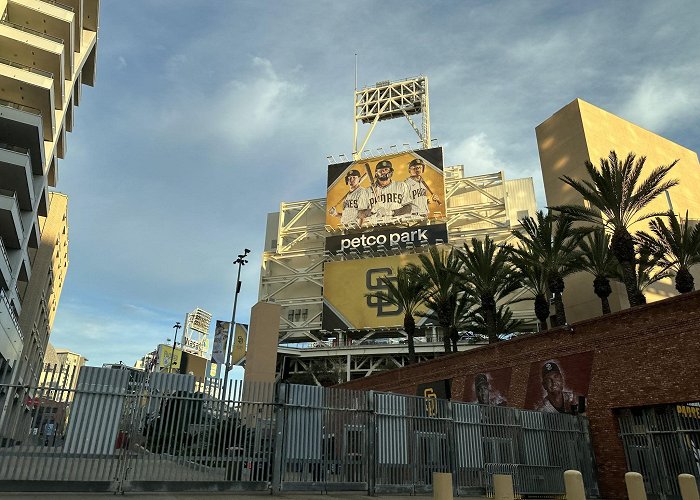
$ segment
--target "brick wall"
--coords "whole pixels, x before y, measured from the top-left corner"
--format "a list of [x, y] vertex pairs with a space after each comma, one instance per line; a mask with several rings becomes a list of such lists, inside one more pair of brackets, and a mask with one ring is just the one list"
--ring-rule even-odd
[[508, 367], [513, 368], [508, 397], [510, 406], [523, 408], [531, 363], [535, 361], [594, 351], [586, 413], [590, 421], [592, 440], [598, 468], [599, 487], [604, 498], [625, 498], [624, 474], [626, 470], [625, 456], [613, 409], [700, 400], [700, 291], [573, 324], [571, 330], [557, 329], [467, 351], [448, 355], [421, 364], [394, 370], [343, 384], [344, 388], [386, 391], [414, 395], [418, 384], [443, 379], [451, 379], [453, 400], [461, 400], [467, 375]]

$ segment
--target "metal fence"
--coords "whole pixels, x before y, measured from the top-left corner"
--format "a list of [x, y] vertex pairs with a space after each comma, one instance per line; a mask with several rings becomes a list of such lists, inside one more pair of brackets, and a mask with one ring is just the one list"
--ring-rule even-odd
[[681, 497], [677, 478], [679, 474], [693, 474], [700, 483], [700, 401], [682, 404], [662, 405], [644, 408], [623, 409], [618, 412], [618, 419], [629, 471], [638, 472], [643, 476], [647, 493], [650, 498], [673, 499]]
[[43, 490], [56, 491], [247, 491], [251, 490], [294, 491], [347, 491], [425, 493], [432, 491], [432, 472], [452, 472], [455, 493], [465, 495], [489, 492], [493, 473], [512, 473], [517, 494], [563, 495], [562, 473], [571, 467], [582, 471], [589, 497], [598, 496], [586, 418], [383, 393], [283, 384], [230, 384], [225, 393], [217, 380], [198, 382], [193, 376], [86, 367], [78, 374], [46, 371], [38, 388], [2, 385], [3, 410], [0, 416], [0, 489], [19, 491]]

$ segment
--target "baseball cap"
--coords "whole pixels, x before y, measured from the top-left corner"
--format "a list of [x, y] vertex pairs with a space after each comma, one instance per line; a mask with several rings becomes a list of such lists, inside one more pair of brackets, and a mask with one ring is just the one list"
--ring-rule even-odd
[[345, 177], [348, 178], [346, 177], [354, 176], [361, 177], [361, 175], [359, 171], [355, 169], [353, 169], [348, 172]]
[[475, 384], [476, 389], [482, 386], [488, 386], [488, 380], [486, 375], [482, 373], [476, 375], [474, 384]]
[[383, 168], [394, 168], [389, 160], [383, 160], [376, 164], [375, 170], [377, 170]]
[[417, 166], [425, 166], [423, 159], [417, 158], [416, 158], [409, 163], [408, 168], [411, 168]]
[[542, 374], [543, 376], [551, 372], [561, 373], [560, 369], [557, 364], [551, 361], [548, 361], [543, 365], [542, 370]]

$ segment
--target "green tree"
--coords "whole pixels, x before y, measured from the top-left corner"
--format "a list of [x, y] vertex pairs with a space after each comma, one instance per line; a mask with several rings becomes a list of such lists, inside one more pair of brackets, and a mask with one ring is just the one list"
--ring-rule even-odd
[[404, 311], [403, 325], [408, 338], [409, 361], [412, 364], [416, 362], [415, 343], [414, 339], [416, 327], [415, 317], [418, 312], [418, 308], [423, 304], [427, 291], [427, 280], [420, 268], [413, 264], [409, 264], [404, 267], [398, 269], [396, 277], [383, 277], [382, 280], [389, 292], [381, 291], [366, 295], [370, 297], [375, 297], [399, 308]]
[[595, 230], [580, 242], [581, 260], [580, 267], [582, 271], [589, 273], [594, 276], [593, 285], [594, 293], [601, 299], [602, 314], [609, 314], [611, 311], [608, 298], [612, 292], [610, 279], [621, 279], [619, 268], [619, 263], [610, 250], [610, 238], [602, 227]]
[[497, 307], [497, 302], [521, 287], [518, 275], [509, 261], [511, 250], [509, 246], [499, 246], [487, 235], [483, 242], [475, 238], [472, 239], [471, 247], [465, 243], [462, 251], [457, 252], [457, 256], [462, 262], [461, 280], [464, 291], [478, 306], [486, 327], [489, 343], [498, 342]]
[[525, 262], [539, 263], [544, 273], [549, 291], [553, 294], [557, 326], [567, 324], [562, 295], [565, 288], [564, 278], [577, 271], [580, 259], [578, 248], [580, 242], [588, 230], [574, 228], [572, 219], [566, 215], [556, 216], [550, 212], [545, 215], [542, 211], [538, 211], [535, 218], [529, 217], [521, 220], [522, 230], [516, 229], [511, 232], [519, 241], [519, 245], [512, 250], [516, 253], [525, 258]]
[[452, 352], [450, 338], [454, 335], [455, 327], [455, 313], [458, 303], [458, 296], [461, 290], [461, 283], [459, 277], [461, 263], [454, 250], [446, 251], [431, 245], [427, 253], [418, 254], [423, 270], [422, 275], [426, 285], [426, 295], [424, 301], [430, 311], [420, 315], [436, 320], [442, 331], [445, 352]]
[[657, 217], [650, 222], [650, 228], [653, 235], [643, 232], [638, 232], [638, 237], [643, 244], [662, 254], [659, 265], [669, 269], [675, 273], [675, 286], [679, 293], [687, 293], [694, 290], [694, 279], [689, 269], [694, 265], [700, 263], [700, 224], [690, 224], [687, 210], [685, 219], [679, 219], [671, 210], [667, 215], [669, 223], [668, 227], [662, 218]]
[[611, 250], [620, 264], [624, 283], [631, 307], [640, 304], [645, 299], [640, 296], [635, 267], [635, 241], [629, 229], [638, 221], [661, 214], [644, 214], [645, 208], [656, 198], [665, 191], [678, 184], [677, 179], [665, 180], [666, 176], [678, 160], [668, 165], [654, 168], [646, 179], [639, 180], [647, 157], [642, 156], [637, 159], [634, 153], [629, 153], [626, 159], [620, 160], [615, 151], [611, 151], [608, 158], [601, 158], [599, 170], [589, 161], [584, 162], [590, 180], [580, 180], [565, 176], [560, 179], [580, 193], [591, 206], [558, 206], [552, 208], [577, 220], [603, 225], [611, 235]]

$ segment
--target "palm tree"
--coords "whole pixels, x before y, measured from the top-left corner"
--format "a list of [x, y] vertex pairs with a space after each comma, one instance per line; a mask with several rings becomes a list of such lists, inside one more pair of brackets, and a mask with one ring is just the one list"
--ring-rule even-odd
[[446, 353], [451, 352], [450, 337], [453, 333], [454, 321], [454, 313], [457, 307], [460, 289], [459, 272], [461, 264], [454, 250], [447, 251], [431, 246], [427, 254], [423, 253], [418, 255], [423, 268], [423, 275], [427, 288], [424, 302], [432, 311], [422, 315], [434, 319], [435, 319], [443, 332], [443, 339]]
[[[513, 314], [509, 307], [505, 305], [500, 305], [497, 310], [495, 319], [497, 336], [500, 340], [506, 338], [511, 334], [518, 332], [523, 328], [525, 322], [520, 319], [513, 319]], [[467, 318], [467, 322], [462, 326], [469, 330], [471, 339], [475, 340], [479, 340], [483, 339], [491, 341], [490, 327], [487, 325], [483, 309], [479, 308], [471, 311]]]
[[522, 285], [526, 290], [532, 294], [534, 301], [534, 309], [536, 317], [538, 318], [540, 331], [544, 331], [548, 329], [547, 321], [550, 315], [550, 307], [548, 299], [548, 294], [546, 273], [544, 267], [539, 260], [526, 253], [520, 254], [514, 252], [511, 256], [511, 260], [518, 273]]
[[404, 267], [399, 268], [395, 277], [382, 277], [381, 279], [388, 291], [380, 291], [365, 295], [369, 297], [375, 297], [397, 307], [404, 312], [403, 326], [408, 338], [409, 364], [416, 363], [415, 344], [414, 338], [416, 326], [415, 317], [418, 309], [423, 302], [426, 292], [426, 281], [420, 268], [413, 264], [409, 264]]
[[690, 224], [687, 210], [685, 219], [680, 220], [671, 210], [667, 215], [669, 222], [668, 227], [662, 219], [657, 217], [650, 222], [650, 228], [655, 237], [645, 232], [638, 232], [638, 237], [642, 243], [663, 253], [659, 264], [672, 270], [675, 274], [675, 286], [679, 293], [686, 293], [694, 290], [694, 279], [689, 269], [694, 265], [700, 263], [700, 224]]
[[593, 285], [594, 293], [601, 299], [602, 314], [609, 314], [611, 311], [608, 298], [612, 292], [610, 283], [610, 279], [621, 279], [619, 268], [619, 263], [610, 250], [610, 238], [605, 232], [604, 228], [598, 228], [581, 241], [580, 246], [581, 256], [580, 269], [594, 276]]
[[646, 159], [643, 155], [635, 161], [635, 153], [629, 153], [624, 161], [619, 159], [615, 151], [611, 151], [608, 158], [601, 158], [599, 171], [589, 160], [584, 165], [591, 180], [580, 180], [565, 176], [560, 179], [580, 193], [591, 206], [558, 206], [552, 208], [577, 220], [603, 225], [612, 234], [611, 249], [622, 268], [623, 280], [631, 306], [639, 305], [643, 299], [638, 294], [635, 267], [635, 241], [630, 232], [630, 227], [641, 220], [660, 214], [642, 214], [643, 210], [657, 197], [665, 191], [678, 184], [678, 179], [664, 180], [665, 177], [678, 160], [673, 161], [670, 165], [656, 167], [645, 180], [639, 181]]
[[465, 242], [463, 251], [457, 253], [458, 258], [462, 261], [462, 268], [461, 279], [465, 293], [478, 305], [484, 320], [488, 335], [489, 343], [493, 343], [499, 340], [497, 328], [497, 302], [506, 296], [520, 288], [520, 281], [509, 260], [511, 249], [507, 246], [499, 246], [487, 235], [483, 242], [473, 237], [471, 248]]
[[531, 262], [536, 261], [542, 266], [547, 282], [547, 286], [553, 295], [556, 315], [557, 326], [566, 324], [566, 316], [562, 296], [565, 287], [564, 278], [578, 270], [580, 255], [577, 250], [580, 242], [588, 230], [578, 229], [573, 228], [573, 220], [567, 216], [556, 216], [550, 212], [546, 216], [542, 211], [538, 211], [535, 218], [530, 217], [520, 220], [523, 230], [513, 230], [512, 234], [520, 241], [520, 245], [512, 250], [517, 254], [528, 257]]
[[649, 245], [645, 242], [640, 242], [638, 246], [638, 253], [635, 260], [636, 277], [635, 275], [637, 286], [636, 295], [639, 301], [639, 305], [646, 304], [646, 298], [644, 292], [649, 286], [665, 278], [669, 277], [673, 274], [668, 265], [662, 261], [663, 257], [663, 251], [655, 244]]

